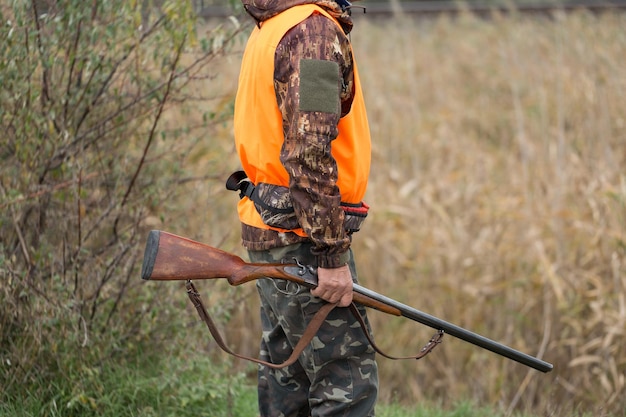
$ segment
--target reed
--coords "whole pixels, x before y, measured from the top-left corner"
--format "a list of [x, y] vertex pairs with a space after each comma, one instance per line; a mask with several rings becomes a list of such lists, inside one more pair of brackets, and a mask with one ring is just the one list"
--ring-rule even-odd
[[[462, 397], [502, 406], [504, 410], [523, 409], [548, 413], [601, 412], [624, 409], [626, 294], [626, 123], [626, 71], [620, 63], [626, 55], [625, 15], [595, 15], [577, 13], [546, 18], [495, 15], [487, 21], [468, 15], [455, 19], [443, 18], [433, 21], [362, 21], [352, 37], [363, 75], [374, 140], [374, 160], [368, 197], [373, 209], [365, 231], [355, 239], [363, 282], [422, 309], [555, 363], [555, 372], [544, 376], [527, 370], [449, 338], [441, 348], [418, 364], [380, 361], [385, 398], [453, 400]], [[421, 346], [411, 323], [389, 324], [383, 316], [373, 320], [381, 342], [390, 347]]]
[[[364, 86], [373, 139], [373, 166], [367, 200], [373, 208], [364, 228], [353, 240], [362, 284], [436, 316], [553, 363], [553, 373], [541, 374], [450, 337], [431, 354], [417, 363], [380, 360], [381, 401], [411, 404], [424, 401], [445, 405], [464, 400], [495, 407], [506, 413], [518, 411], [544, 415], [622, 415], [625, 408], [626, 338], [626, 124], [626, 70], [623, 59], [626, 55], [625, 16], [620, 14], [593, 15], [582, 12], [541, 17], [525, 17], [512, 14], [480, 19], [469, 14], [432, 20], [374, 20], [358, 15], [352, 38]], [[209, 187], [210, 206], [219, 214], [204, 213], [199, 217], [212, 228], [194, 228], [194, 237], [237, 253], [237, 223], [233, 213], [236, 196], [223, 190], [221, 183]], [[428, 340], [433, 330], [373, 312], [370, 316], [380, 345], [393, 353], [414, 353]], [[254, 288], [243, 289], [222, 307], [229, 312], [231, 343], [243, 353], [255, 353], [258, 324], [249, 320], [256, 315]], [[212, 140], [223, 147], [219, 167], [234, 160], [230, 134], [227, 128]], [[228, 64], [234, 78], [237, 59]]]

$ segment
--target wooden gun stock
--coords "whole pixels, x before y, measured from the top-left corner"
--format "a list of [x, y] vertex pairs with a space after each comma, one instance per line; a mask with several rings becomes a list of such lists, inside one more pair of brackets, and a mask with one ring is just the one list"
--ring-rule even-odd
[[[269, 278], [289, 280], [312, 288], [317, 285], [316, 270], [303, 265], [293, 264], [280, 264], [248, 263], [237, 256], [204, 244], [166, 232], [154, 230], [149, 233], [142, 268], [142, 278], [146, 280], [185, 280], [226, 278], [230, 285], [236, 286], [260, 278]], [[451, 335], [465, 341], [545, 373], [553, 370], [553, 365], [455, 325], [398, 302], [354, 283], [353, 288], [353, 300], [360, 304], [392, 315], [405, 317]]]
[[[185, 280], [226, 278], [230, 285], [237, 286], [261, 278], [270, 278], [287, 280], [313, 288], [317, 285], [317, 277], [314, 272], [302, 265], [288, 264], [248, 263], [239, 257], [208, 245], [163, 231], [151, 230], [148, 236], [142, 267], [142, 278], [146, 280]], [[365, 306], [396, 316], [402, 315], [400, 310], [367, 296], [354, 292], [353, 297], [354, 301]]]

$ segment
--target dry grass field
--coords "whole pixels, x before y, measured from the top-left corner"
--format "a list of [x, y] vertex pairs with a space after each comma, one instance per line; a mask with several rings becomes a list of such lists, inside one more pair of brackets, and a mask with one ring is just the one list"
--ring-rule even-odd
[[[363, 230], [354, 239], [361, 283], [397, 300], [554, 364], [554, 371], [545, 375], [448, 336], [435, 351], [419, 362], [379, 360], [382, 400], [408, 404], [427, 401], [444, 405], [467, 399], [508, 412], [525, 411], [537, 415], [622, 415], [626, 405], [626, 49], [626, 16], [578, 13], [548, 17], [494, 16], [486, 20], [468, 16], [431, 20], [377, 21], [358, 15], [352, 38], [363, 80], [372, 131], [374, 149], [371, 182], [366, 199], [373, 208]], [[190, 224], [189, 235], [228, 250], [239, 251], [237, 222], [233, 215], [236, 196], [223, 190], [223, 182], [217, 181], [196, 193], [195, 205], [209, 204], [211, 211], [197, 211], [201, 226]], [[374, 312], [370, 315], [380, 346], [395, 355], [416, 353], [435, 331], [409, 321]], [[229, 340], [244, 353], [254, 353], [258, 334], [246, 321], [256, 315], [253, 286], [236, 292], [247, 302], [232, 310]], [[199, 159], [201, 170], [224, 173], [236, 169], [229, 125], [217, 126]], [[235, 90], [238, 60], [231, 57], [227, 72], [220, 75], [227, 96]]]

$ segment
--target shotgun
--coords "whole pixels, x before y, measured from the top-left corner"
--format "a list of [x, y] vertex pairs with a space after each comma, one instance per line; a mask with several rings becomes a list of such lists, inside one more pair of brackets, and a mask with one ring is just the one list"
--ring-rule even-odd
[[[248, 263], [235, 255], [196, 241], [159, 230], [153, 230], [148, 233], [141, 273], [143, 280], [184, 280], [225, 278], [231, 286], [237, 286], [261, 278], [268, 278], [288, 280], [312, 288], [317, 285], [316, 268], [298, 263], [292, 264]], [[545, 373], [550, 372], [554, 365], [477, 334], [406, 305], [357, 284], [353, 284], [353, 301], [391, 315], [405, 317], [522, 364]]]

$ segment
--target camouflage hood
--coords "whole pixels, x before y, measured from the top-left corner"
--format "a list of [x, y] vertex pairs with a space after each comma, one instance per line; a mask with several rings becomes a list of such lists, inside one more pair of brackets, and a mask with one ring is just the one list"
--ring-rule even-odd
[[333, 0], [242, 0], [242, 3], [247, 12], [255, 19], [258, 24], [294, 6], [306, 4], [315, 4], [325, 9], [330, 14], [338, 20], [347, 34], [351, 31], [353, 24], [349, 10], [343, 11], [339, 4]]

